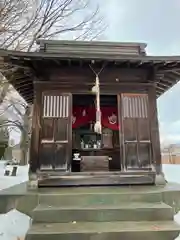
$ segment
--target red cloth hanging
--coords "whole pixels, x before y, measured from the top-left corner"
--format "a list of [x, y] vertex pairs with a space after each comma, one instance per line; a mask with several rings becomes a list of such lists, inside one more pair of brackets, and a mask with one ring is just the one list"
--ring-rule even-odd
[[94, 119], [95, 115], [94, 117], [95, 110], [94, 112], [94, 114], [91, 108], [87, 107], [74, 107], [73, 109], [73, 113], [72, 126], [73, 128], [77, 128], [87, 124]]
[[102, 124], [103, 126], [110, 129], [115, 130], [119, 130], [118, 114], [117, 109], [116, 107], [103, 107], [101, 108], [102, 116], [102, 120], [101, 118]]
[[[95, 121], [96, 117], [96, 109], [93, 107], [79, 107], [77, 106], [73, 108], [73, 113], [72, 126], [73, 128], [77, 128], [87, 124], [92, 121]], [[102, 107], [101, 110], [101, 121], [103, 126], [107, 128], [109, 128], [113, 130], [119, 130], [118, 114], [117, 109], [116, 107]]]

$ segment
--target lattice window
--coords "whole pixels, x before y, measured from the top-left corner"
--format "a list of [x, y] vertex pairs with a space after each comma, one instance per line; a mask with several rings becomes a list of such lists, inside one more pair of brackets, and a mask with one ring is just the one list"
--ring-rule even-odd
[[146, 94], [137, 94], [139, 95], [133, 94], [123, 94], [122, 99], [123, 113], [123, 117], [126, 118], [148, 118], [148, 95]]
[[60, 118], [68, 118], [69, 116], [69, 96], [65, 95], [60, 95], [62, 96], [56, 95], [44, 95], [43, 98], [43, 117]]

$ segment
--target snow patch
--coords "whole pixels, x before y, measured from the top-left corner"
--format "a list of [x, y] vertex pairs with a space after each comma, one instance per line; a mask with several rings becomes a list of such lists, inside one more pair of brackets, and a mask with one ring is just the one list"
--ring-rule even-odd
[[[0, 214], [0, 240], [22, 240], [25, 235], [29, 227], [31, 219], [26, 215], [23, 214], [16, 210], [12, 210], [6, 214]], [[5, 165], [5, 161], [0, 161], [0, 190], [8, 188], [26, 181], [28, 180], [28, 174], [29, 166], [18, 166], [17, 175], [18, 176], [4, 176]], [[11, 165], [9, 168], [13, 168]]]
[[[0, 161], [0, 190], [8, 188], [21, 183], [24, 182], [26, 182], [28, 179], [28, 173], [29, 167], [28, 165], [24, 166], [18, 166], [17, 172], [17, 176], [4, 176], [5, 166], [5, 161]], [[14, 168], [11, 166], [9, 166], [9, 168]]]
[[0, 215], [0, 240], [15, 240], [22, 239], [22, 237], [24, 237], [29, 227], [31, 220], [28, 216], [21, 213], [15, 210], [13, 210], [9, 212], [10, 213]]

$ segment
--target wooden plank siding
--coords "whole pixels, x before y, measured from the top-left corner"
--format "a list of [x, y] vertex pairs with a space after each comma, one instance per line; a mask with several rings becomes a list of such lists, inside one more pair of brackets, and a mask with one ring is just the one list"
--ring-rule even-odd
[[144, 94], [122, 94], [122, 98], [123, 112], [123, 118], [148, 118], [148, 95], [146, 94], [142, 95]]
[[[48, 79], [50, 83], [51, 82], [61, 82], [61, 84], [66, 83], [79, 83], [87, 85], [85, 84], [93, 83], [95, 80], [95, 76], [93, 72], [89, 66], [83, 67], [83, 68], [79, 66], [74, 67], [72, 66], [70, 71], [69, 72], [69, 67], [64, 67], [60, 65], [59, 68], [55, 67], [53, 67], [49, 70], [48, 71], [45, 67], [42, 72], [42, 68], [39, 69], [39, 74], [43, 76], [44, 80]], [[147, 77], [149, 73], [150, 72], [144, 69], [141, 70], [137, 69], [131, 69], [130, 71], [127, 69], [120, 69], [115, 67], [111, 67], [111, 68], [105, 66], [99, 76], [101, 85], [102, 84], [112, 84], [112, 83], [116, 84], [124, 82], [125, 84], [126, 82], [143, 83], [141, 82], [147, 83]], [[93, 66], [91, 67], [94, 68], [97, 73], [101, 69]], [[115, 80], [119, 79], [119, 82]]]

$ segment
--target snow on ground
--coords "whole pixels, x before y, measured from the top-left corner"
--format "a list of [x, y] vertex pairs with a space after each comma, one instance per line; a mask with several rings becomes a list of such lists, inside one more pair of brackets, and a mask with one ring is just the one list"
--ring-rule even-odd
[[[26, 233], [29, 227], [31, 221], [29, 217], [15, 210], [11, 210], [8, 214], [1, 214], [0, 217], [0, 240], [21, 240]], [[17, 175], [16, 177], [4, 176], [4, 162], [0, 162], [0, 190], [7, 188], [20, 183], [28, 180], [28, 166], [22, 166], [18, 167]], [[165, 174], [167, 181], [180, 183], [180, 174], [179, 176], [180, 169], [180, 165], [163, 165], [163, 170]], [[174, 218], [176, 222], [180, 224], [180, 211]], [[175, 240], [180, 240], [180, 235], [179, 237]]]
[[[178, 165], [164, 164], [163, 167], [163, 171], [165, 175], [166, 180], [170, 182], [173, 182], [180, 183], [180, 174], [179, 176], [180, 169], [180, 165]], [[174, 216], [174, 220], [179, 224], [180, 224], [180, 210], [179, 213]], [[180, 234], [178, 238], [176, 238], [176, 240], [180, 240]]]
[[[6, 161], [0, 161], [0, 190], [7, 188], [20, 183], [23, 182], [27, 181], [28, 179], [28, 166], [18, 166], [17, 175], [16, 177], [6, 176], [4, 176], [5, 164], [4, 166], [5, 162]], [[12, 166], [8, 167], [11, 168], [10, 171], [12, 168]]]
[[[6, 214], [0, 214], [0, 240], [20, 240], [26, 233], [29, 227], [30, 222], [30, 218], [27, 216], [15, 210], [13, 210]], [[10, 176], [4, 176], [4, 161], [0, 161], [0, 190], [10, 187], [14, 185], [19, 184], [28, 180], [28, 166], [18, 166], [17, 175], [16, 177]]]
[[30, 223], [30, 218], [27, 216], [15, 210], [11, 210], [8, 214], [1, 214], [0, 217], [0, 240], [18, 240], [23, 239], [29, 227]]

